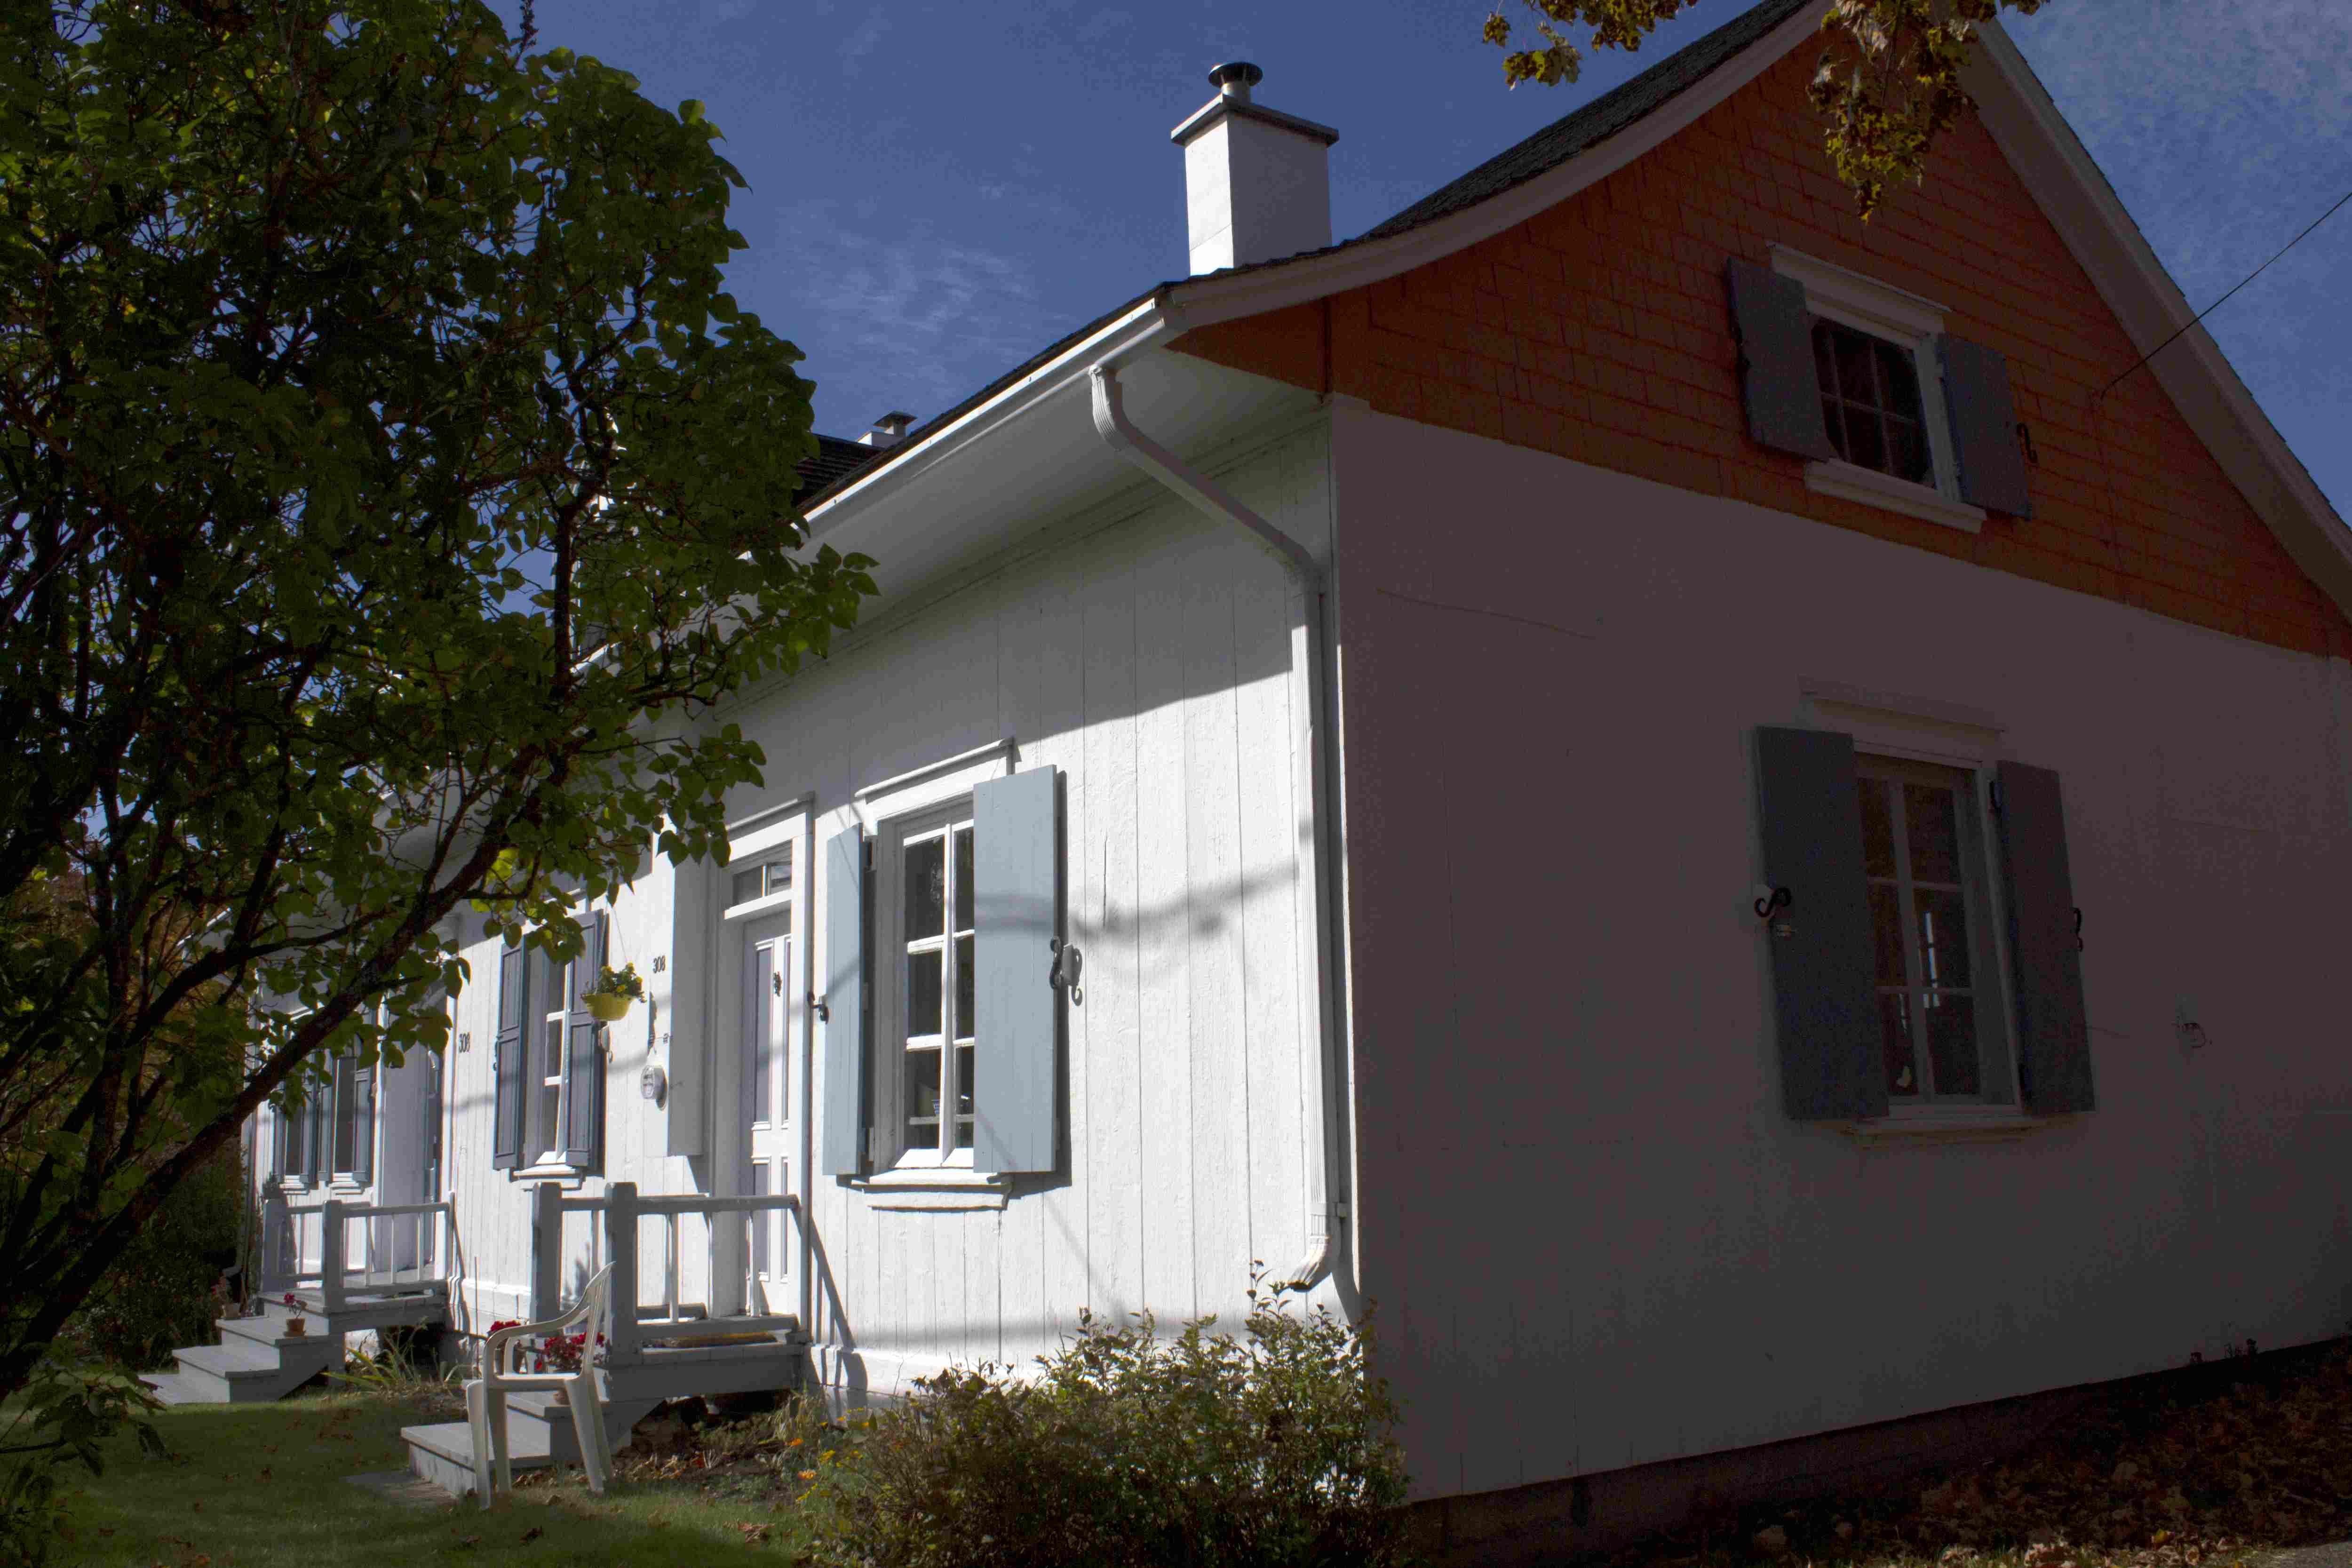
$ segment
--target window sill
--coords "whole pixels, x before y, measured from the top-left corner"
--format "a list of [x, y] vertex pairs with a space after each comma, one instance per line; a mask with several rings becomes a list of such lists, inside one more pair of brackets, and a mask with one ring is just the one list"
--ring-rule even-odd
[[1004, 1208], [1010, 1184], [1007, 1179], [957, 1167], [907, 1167], [883, 1172], [851, 1182], [852, 1187], [867, 1194], [869, 1207], [884, 1209], [948, 1211], [998, 1210]]
[[370, 1190], [368, 1184], [360, 1183], [348, 1173], [339, 1173], [331, 1179], [325, 1189], [330, 1196], [340, 1198], [363, 1194]]
[[1807, 489], [1947, 525], [1972, 533], [1980, 531], [1988, 514], [1982, 509], [1949, 499], [1933, 488], [1841, 460], [1810, 462], [1805, 468]]
[[574, 1188], [592, 1173], [588, 1169], [560, 1163], [542, 1163], [507, 1172], [509, 1182], [553, 1182]]
[[1840, 1128], [1864, 1148], [1924, 1143], [2005, 1142], [2021, 1139], [2069, 1119], [2029, 1115], [2007, 1107], [1952, 1107], [1895, 1111], [1884, 1118], [1843, 1123]]

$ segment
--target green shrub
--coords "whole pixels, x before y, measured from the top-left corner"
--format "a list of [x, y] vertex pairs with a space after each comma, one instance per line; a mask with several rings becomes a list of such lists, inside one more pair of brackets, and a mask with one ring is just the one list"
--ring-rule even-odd
[[51, 1356], [38, 1364], [0, 1428], [0, 1568], [45, 1568], [70, 1539], [61, 1474], [68, 1466], [78, 1465], [93, 1476], [103, 1474], [102, 1445], [122, 1427], [133, 1429], [149, 1458], [163, 1454], [162, 1440], [148, 1419], [160, 1406], [150, 1392], [131, 1379], [104, 1368]]
[[1180, 1565], [1183, 1568], [1394, 1563], [1401, 1553], [1402, 1455], [1391, 1437], [1396, 1410], [1384, 1383], [1368, 1371], [1369, 1327], [1350, 1328], [1321, 1310], [1301, 1314], [1253, 1290], [1245, 1340], [1213, 1331], [1213, 1317], [1163, 1340], [1148, 1314], [1119, 1329], [1082, 1315], [1078, 1335], [1024, 1380], [990, 1364], [921, 1381], [914, 1396], [846, 1433], [831, 1454], [812, 1442], [802, 1447], [817, 1562], [848, 1568], [980, 1568], [991, 1564]]
[[100, 1359], [133, 1373], [168, 1366], [173, 1348], [215, 1342], [214, 1320], [230, 1308], [214, 1294], [222, 1272], [238, 1261], [244, 1200], [241, 1163], [234, 1148], [188, 1176], [103, 1278], [61, 1336], [70, 1352]]

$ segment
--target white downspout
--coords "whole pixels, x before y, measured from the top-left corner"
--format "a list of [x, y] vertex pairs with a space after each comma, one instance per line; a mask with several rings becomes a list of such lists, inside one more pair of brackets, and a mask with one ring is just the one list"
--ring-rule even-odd
[[1303, 1110], [1307, 1124], [1306, 1198], [1308, 1239], [1307, 1253], [1294, 1268], [1268, 1281], [1277, 1289], [1306, 1292], [1328, 1277], [1346, 1321], [1357, 1321], [1361, 1306], [1349, 1257], [1347, 1184], [1349, 1173], [1341, 1126], [1346, 1102], [1335, 951], [1336, 821], [1330, 800], [1337, 770], [1330, 710], [1328, 594], [1326, 569], [1305, 547], [1139, 429], [1124, 412], [1117, 368], [1108, 361], [1091, 367], [1093, 421], [1099, 438], [1120, 457], [1210, 517], [1239, 526], [1276, 552], [1297, 582], [1304, 602], [1304, 646], [1297, 671], [1306, 689], [1293, 704], [1301, 731], [1297, 752], [1305, 778], [1296, 779], [1312, 809], [1310, 882], [1316, 985], [1317, 1062]]

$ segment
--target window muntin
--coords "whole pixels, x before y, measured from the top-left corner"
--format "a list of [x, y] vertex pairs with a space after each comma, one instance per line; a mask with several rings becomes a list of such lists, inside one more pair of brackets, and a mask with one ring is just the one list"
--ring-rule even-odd
[[895, 1032], [900, 1054], [899, 1138], [906, 1156], [942, 1163], [968, 1153], [972, 1142], [975, 1040], [973, 825], [967, 804], [909, 825], [893, 842], [897, 918], [885, 923], [897, 929], [892, 980], [898, 1010]]
[[1923, 485], [1935, 485], [1934, 459], [1922, 401], [1916, 358], [1913, 349], [1826, 318], [1816, 318], [1811, 332], [1825, 429], [1840, 458], [1852, 464]]
[[1985, 888], [1983, 840], [1977, 816], [1974, 775], [1963, 770], [1866, 755], [1857, 759], [1857, 782], [1881, 1021], [1883, 1058], [1891, 1103], [1898, 1105], [1940, 1100], [2009, 1102], [2002, 1005]]

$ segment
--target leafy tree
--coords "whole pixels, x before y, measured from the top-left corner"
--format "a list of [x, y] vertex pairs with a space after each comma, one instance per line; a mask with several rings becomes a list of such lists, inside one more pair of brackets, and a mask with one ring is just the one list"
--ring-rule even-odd
[[[1928, 150], [1968, 101], [1958, 76], [1978, 26], [2005, 8], [2032, 15], [2045, 0], [1835, 0], [1821, 25], [1829, 40], [1809, 90], [1811, 104], [1827, 121], [1824, 141], [1839, 178], [1854, 192], [1861, 215], [1867, 221], [1891, 182], [1918, 183]], [[1638, 49], [1643, 37], [1697, 0], [1520, 0], [1536, 17], [1529, 25], [1539, 42], [1519, 48], [1511, 18], [1498, 8], [1484, 23], [1485, 40], [1506, 50], [1504, 72], [1507, 87], [1530, 79], [1547, 86], [1577, 80], [1583, 55], [1560, 27], [1591, 26], [1591, 46]]]
[[450, 919], [489, 893], [496, 929], [576, 952], [572, 898], [610, 896], [652, 848], [680, 858], [723, 853], [723, 798], [764, 760], [711, 706], [824, 651], [873, 589], [866, 559], [809, 549], [791, 500], [812, 438], [798, 353], [720, 291], [733, 172], [696, 102], [663, 110], [625, 72], [560, 49], [532, 56], [478, 0], [54, 0], [0, 12], [0, 1397], [22, 1387], [59, 1328], [169, 1195], [269, 1097], [300, 1097], [337, 1050], [394, 1060], [446, 1033], [430, 988], [463, 981]]

